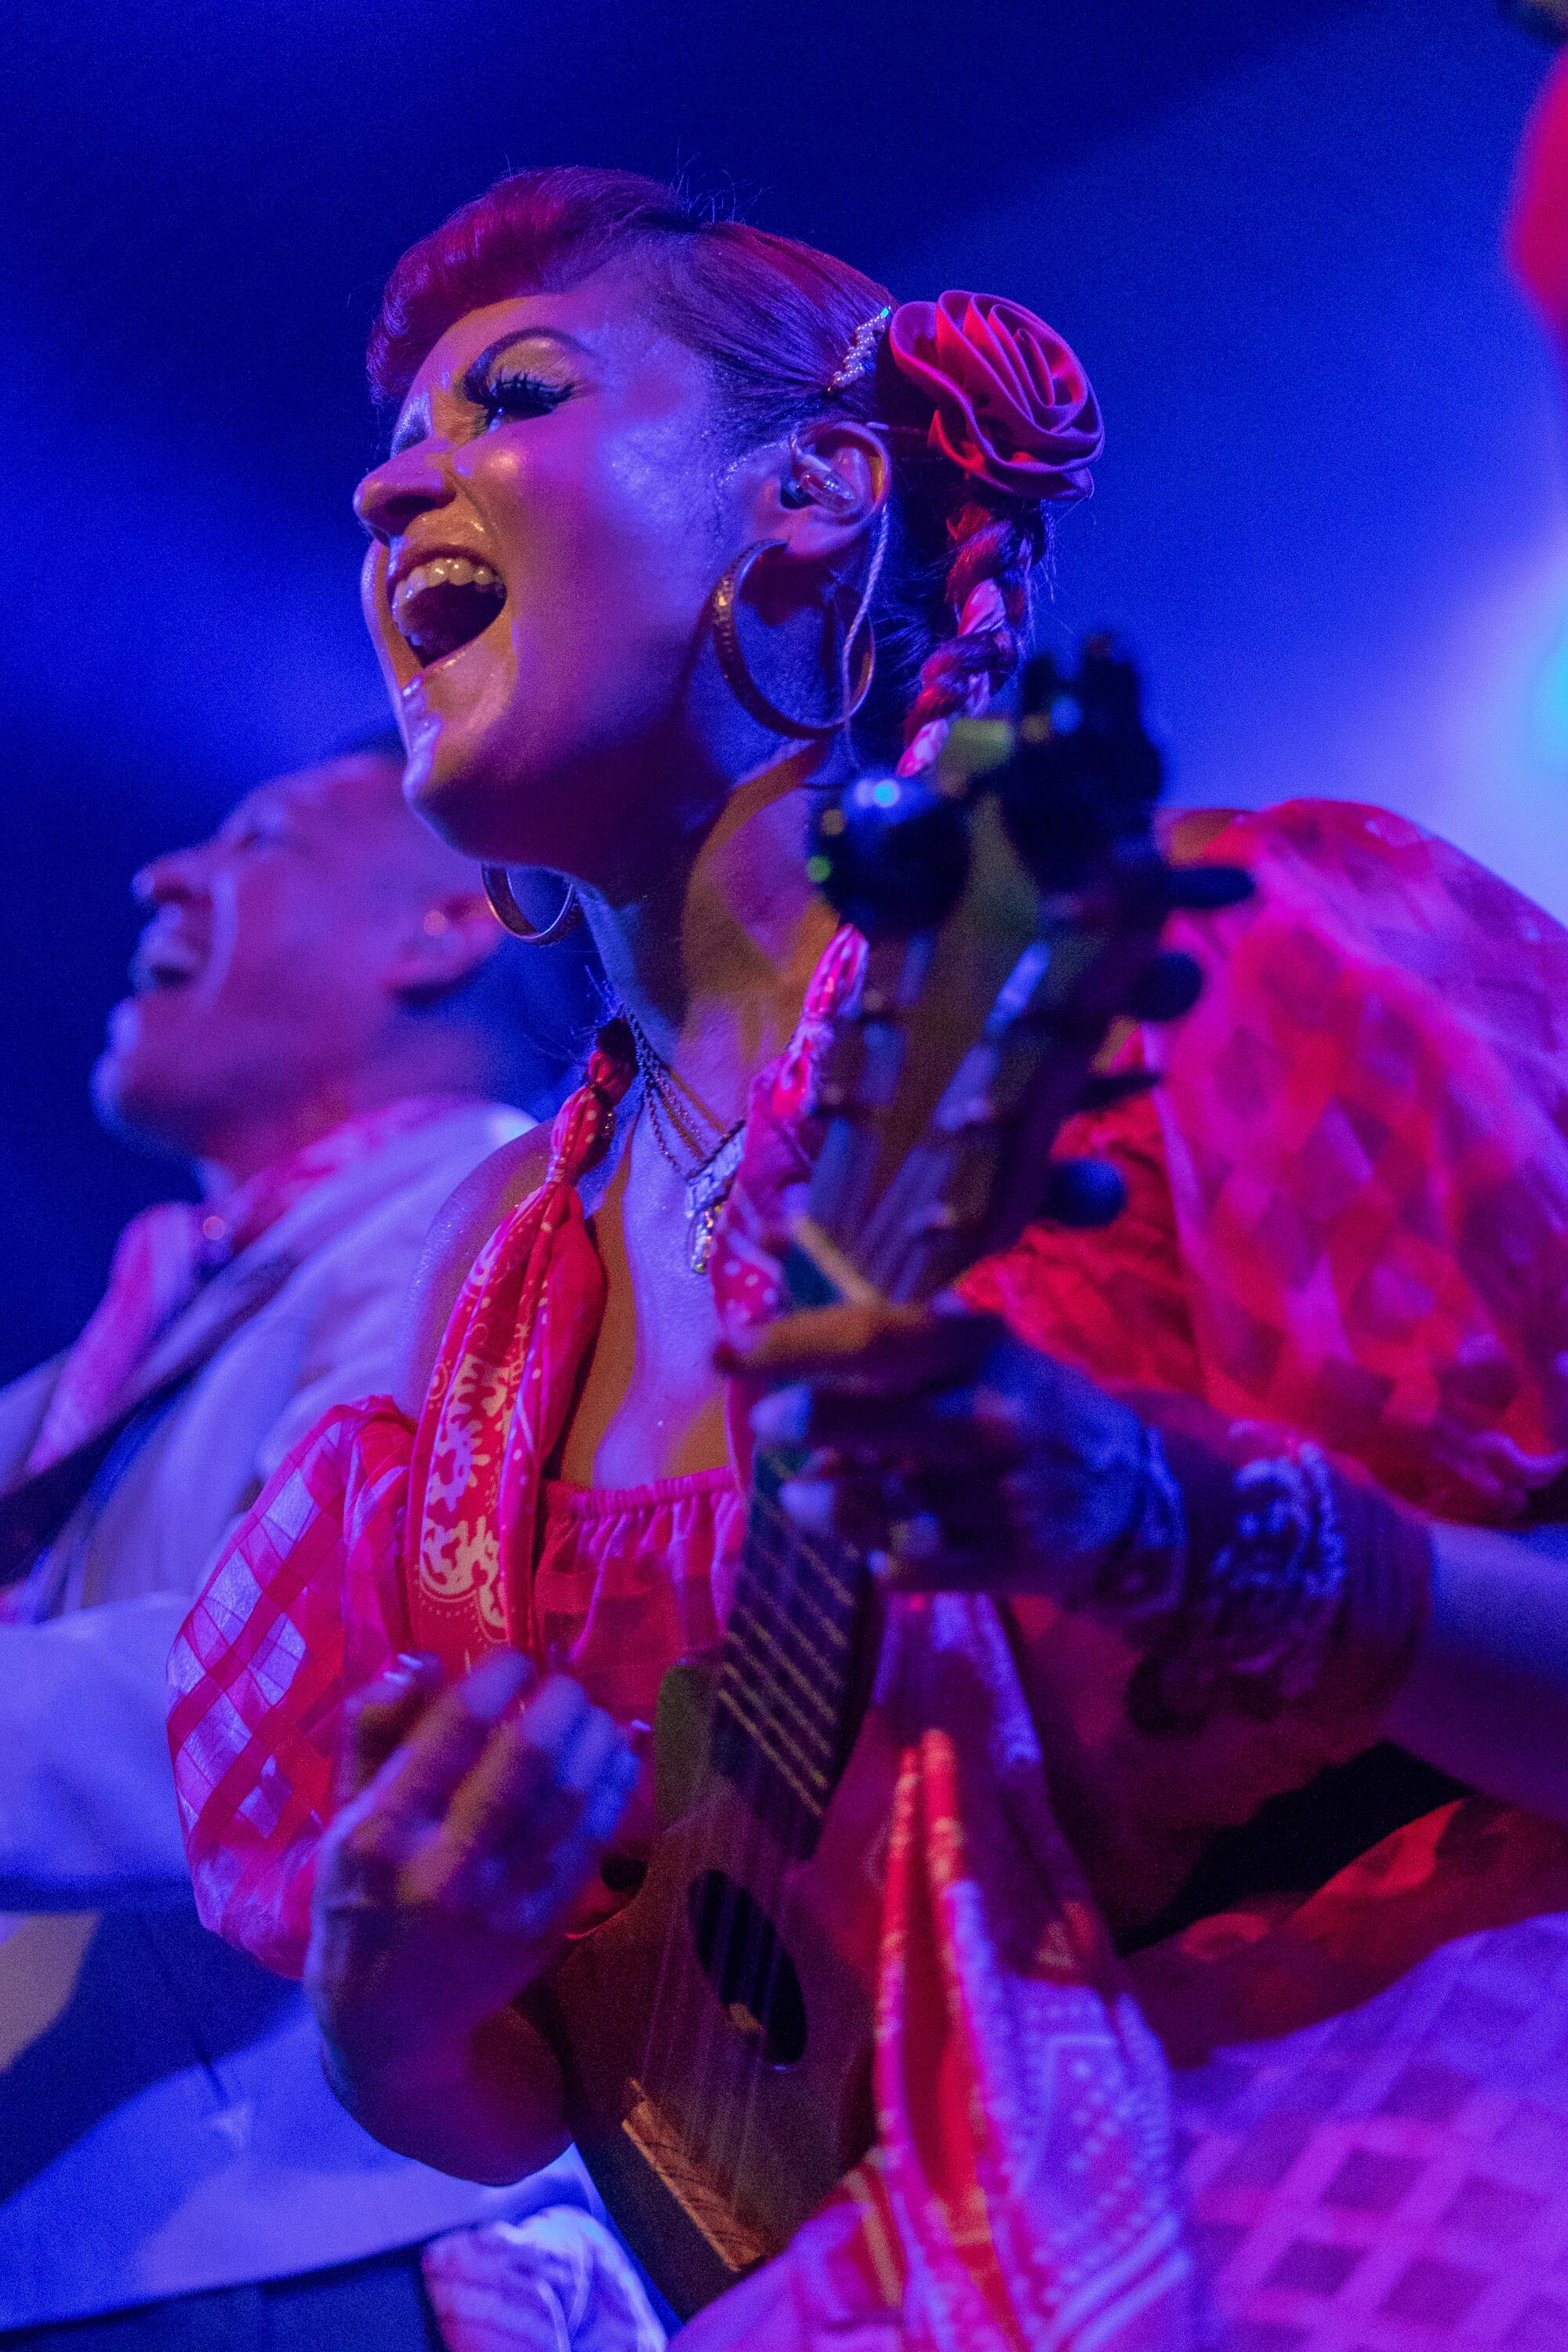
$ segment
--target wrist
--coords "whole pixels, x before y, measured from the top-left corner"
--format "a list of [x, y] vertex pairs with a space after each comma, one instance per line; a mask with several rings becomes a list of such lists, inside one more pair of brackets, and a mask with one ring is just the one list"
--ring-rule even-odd
[[1144, 1654], [1129, 1685], [1128, 1710], [1138, 1729], [1162, 1738], [1197, 1729], [1218, 1710], [1266, 1720], [1292, 1709], [1370, 1738], [1407, 1674], [1424, 1632], [1431, 1595], [1432, 1540], [1428, 1523], [1307, 1441], [1229, 1419], [1189, 1399], [1142, 1397], [1146, 1440], [1139, 1501], [1090, 1587], [1086, 1604]]
[[1080, 1606], [1114, 1625], [1136, 1648], [1149, 1647], [1172, 1623], [1180, 1611], [1186, 1556], [1186, 1517], [1182, 1490], [1155, 1427], [1126, 1408], [1136, 1431], [1121, 1452], [1122, 1473], [1118, 1523], [1095, 1557]]
[[371, 2136], [395, 2152], [461, 2178], [502, 2186], [554, 2159], [566, 2144], [563, 2089], [557, 2059], [537, 2029], [517, 2010], [499, 2011], [458, 2039], [411, 2036], [394, 2057], [384, 2044], [372, 2053], [352, 2042], [347, 2048], [323, 2031], [320, 2041], [323, 2074], [337, 2100]]

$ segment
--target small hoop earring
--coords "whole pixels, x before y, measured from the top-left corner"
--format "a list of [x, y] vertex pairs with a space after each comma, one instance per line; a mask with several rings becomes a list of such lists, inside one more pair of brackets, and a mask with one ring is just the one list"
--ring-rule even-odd
[[864, 629], [857, 676], [851, 687], [847, 678], [841, 710], [828, 722], [799, 719], [783, 711], [759, 686], [750, 672], [740, 641], [736, 616], [741, 594], [752, 569], [760, 559], [786, 546], [784, 541], [771, 540], [752, 543], [717, 582], [710, 601], [715, 650], [724, 679], [742, 708], [771, 730], [785, 738], [823, 740], [840, 731], [862, 706], [869, 691], [875, 670], [875, 635], [862, 611], [850, 637]]
[[524, 915], [513, 893], [508, 869], [501, 865], [481, 865], [480, 873], [484, 891], [495, 918], [510, 934], [535, 946], [545, 946], [565, 937], [584, 921], [582, 908], [574, 886], [569, 884], [562, 908], [547, 926], [541, 928], [531, 924]]

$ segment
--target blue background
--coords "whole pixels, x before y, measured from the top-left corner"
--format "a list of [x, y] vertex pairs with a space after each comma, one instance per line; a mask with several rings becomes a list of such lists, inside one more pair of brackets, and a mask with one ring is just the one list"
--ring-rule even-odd
[[90, 1309], [123, 1216], [178, 1179], [93, 1126], [85, 1085], [135, 931], [126, 881], [143, 856], [203, 830], [238, 792], [382, 713], [354, 600], [359, 542], [347, 498], [381, 431], [363, 391], [363, 343], [384, 275], [405, 245], [505, 167], [570, 159], [617, 163], [737, 192], [750, 216], [829, 246], [910, 296], [954, 284], [1008, 293], [1043, 310], [1083, 353], [1103, 398], [1110, 437], [1096, 500], [1063, 528], [1052, 629], [1115, 621], [1142, 654], [1184, 800], [1243, 804], [1313, 791], [1387, 801], [1445, 831], [1568, 919], [1568, 555], [1555, 380], [1497, 257], [1512, 153], [1547, 54], [1479, 0], [855, 0], [540, 3], [536, 0], [143, 0], [134, 8], [10, 0], [0, 61], [0, 443], [6, 533], [1, 660], [0, 1375], [63, 1342]]

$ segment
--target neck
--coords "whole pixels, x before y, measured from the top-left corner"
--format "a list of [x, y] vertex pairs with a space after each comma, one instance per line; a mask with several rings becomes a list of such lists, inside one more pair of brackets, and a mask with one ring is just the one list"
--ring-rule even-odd
[[813, 891], [805, 874], [810, 782], [822, 755], [810, 748], [774, 761], [733, 788], [716, 823], [697, 846], [630, 901], [616, 904], [595, 892], [584, 893], [589, 920], [612, 986], [662, 1055], [723, 1128], [741, 1118], [755, 1071], [784, 1047], [794, 1030], [812, 972], [837, 928], [837, 918]]
[[286, 1104], [269, 1106], [214, 1122], [195, 1150], [203, 1198], [218, 1199], [257, 1174], [327, 1135], [348, 1120], [421, 1095], [481, 1096], [482, 1087], [460, 1081], [449, 1068], [412, 1066], [401, 1062], [384, 1068], [364, 1067], [327, 1078]]

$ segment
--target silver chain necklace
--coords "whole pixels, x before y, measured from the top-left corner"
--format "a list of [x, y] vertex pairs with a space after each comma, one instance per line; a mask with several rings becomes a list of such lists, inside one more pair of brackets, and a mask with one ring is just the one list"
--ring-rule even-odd
[[[653, 1045], [637, 1016], [623, 1007], [634, 1042], [647, 1108], [650, 1131], [659, 1153], [682, 1181], [687, 1226], [687, 1257], [691, 1273], [700, 1276], [707, 1272], [719, 1222], [738, 1172], [743, 1149], [745, 1116], [720, 1133], [715, 1119]], [[665, 1123], [689, 1151], [698, 1155], [693, 1164], [683, 1166], [674, 1150]], [[694, 1118], [717, 1137], [704, 1152], [702, 1135], [694, 1129]]]

